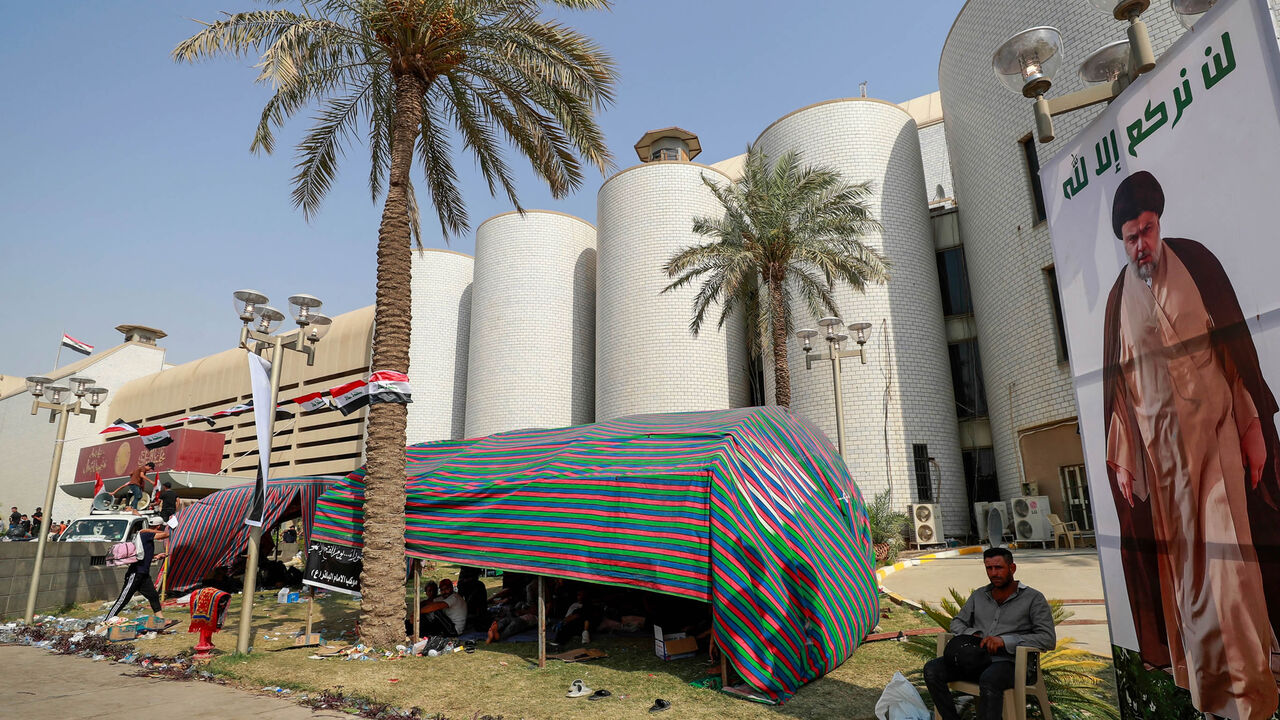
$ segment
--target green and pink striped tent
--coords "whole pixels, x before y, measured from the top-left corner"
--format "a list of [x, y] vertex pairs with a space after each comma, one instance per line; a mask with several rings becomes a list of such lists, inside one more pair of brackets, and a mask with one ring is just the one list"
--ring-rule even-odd
[[[413, 557], [635, 587], [712, 603], [715, 638], [736, 671], [769, 700], [783, 701], [804, 684], [836, 668], [851, 654], [878, 619], [878, 597], [867, 517], [860, 493], [826, 436], [806, 420], [774, 406], [726, 411], [647, 415], [570, 428], [505, 433], [483, 438], [416, 445], [407, 449], [406, 553]], [[360, 547], [364, 474], [361, 468], [318, 499], [312, 539], [352, 547]]]

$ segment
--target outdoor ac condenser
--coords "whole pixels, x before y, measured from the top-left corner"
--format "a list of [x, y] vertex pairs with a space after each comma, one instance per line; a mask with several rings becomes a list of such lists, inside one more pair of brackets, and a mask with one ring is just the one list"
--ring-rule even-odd
[[1027, 496], [1014, 499], [1012, 503], [1015, 538], [1020, 542], [1035, 542], [1046, 543], [1051, 540], [1051, 526], [1047, 516], [1051, 511], [1048, 496]]
[[940, 512], [940, 505], [934, 504], [916, 504], [909, 506], [914, 532], [915, 541], [917, 545], [945, 544]]
[[980, 502], [974, 503], [974, 510], [977, 527], [979, 542], [988, 541], [992, 536], [988, 521], [993, 508], [998, 512], [1001, 519], [999, 527], [995, 529], [994, 536], [997, 540], [996, 545], [1000, 544], [1005, 530], [1008, 526], [1009, 510], [1006, 501], [996, 501], [992, 502]]

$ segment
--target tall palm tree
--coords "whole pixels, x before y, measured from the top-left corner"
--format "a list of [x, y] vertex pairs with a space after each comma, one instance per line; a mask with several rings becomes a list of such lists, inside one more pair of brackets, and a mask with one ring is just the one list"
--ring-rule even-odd
[[862, 292], [868, 284], [888, 282], [889, 261], [861, 239], [880, 227], [867, 206], [872, 190], [868, 183], [848, 183], [834, 170], [802, 165], [799, 153], [786, 153], [771, 164], [761, 151], [749, 147], [741, 179], [729, 184], [718, 184], [704, 175], [703, 180], [725, 210], [722, 218], [694, 218], [693, 231], [712, 240], [678, 251], [662, 268], [674, 281], [662, 291], [667, 293], [705, 276], [694, 300], [690, 331], [697, 336], [713, 304], [721, 304], [718, 328], [737, 310], [746, 314], [754, 352], [768, 341], [774, 367], [776, 403], [787, 408], [792, 400], [786, 344], [793, 328], [791, 301], [798, 295], [814, 317], [839, 314], [832, 287], [839, 280]]
[[[386, 191], [379, 232], [373, 370], [409, 371], [411, 242], [419, 237], [418, 209], [409, 173], [416, 157], [446, 238], [467, 230], [469, 223], [452, 158], [456, 140], [473, 156], [493, 195], [500, 189], [519, 207], [505, 145], [511, 143], [559, 198], [576, 189], [584, 179], [579, 157], [604, 171], [613, 164], [594, 115], [612, 101], [615, 72], [612, 60], [590, 39], [559, 23], [539, 17], [540, 0], [293, 0], [294, 9], [274, 8], [232, 14], [212, 23], [173, 49], [174, 60], [187, 63], [216, 56], [256, 57], [260, 71], [257, 80], [275, 91], [263, 110], [250, 150], [273, 152], [275, 131], [302, 108], [317, 105], [315, 124], [298, 145], [292, 200], [309, 219], [315, 215], [336, 173], [340, 157], [349, 144], [363, 138], [370, 151], [369, 187], [374, 202]], [[386, 649], [403, 640], [403, 564], [406, 407], [399, 404], [372, 405], [367, 424], [367, 465], [361, 631], [365, 642]], [[611, 0], [545, 0], [547, 4], [579, 9], [608, 9]]]

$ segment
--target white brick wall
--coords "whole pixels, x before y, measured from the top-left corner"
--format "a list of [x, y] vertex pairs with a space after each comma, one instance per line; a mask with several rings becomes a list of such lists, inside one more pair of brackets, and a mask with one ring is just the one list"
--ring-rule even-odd
[[936, 203], [943, 199], [954, 198], [954, 189], [949, 156], [946, 145], [945, 123], [939, 122], [920, 129], [919, 133], [926, 191], [929, 203]]
[[[6, 524], [10, 506], [16, 505], [22, 513], [30, 514], [36, 506], [43, 506], [58, 424], [48, 422], [48, 410], [43, 410], [36, 416], [30, 414], [32, 397], [25, 391], [0, 400], [0, 493], [0, 502]], [[98, 413], [96, 422], [91, 425], [86, 416], [70, 415], [58, 481], [59, 485], [73, 481], [80, 450], [99, 441], [98, 433], [117, 416], [111, 414], [111, 395], [128, 381], [161, 371], [165, 352], [162, 348], [135, 343], [128, 343], [75, 373], [94, 379], [97, 385], [109, 389], [106, 402]], [[74, 498], [58, 491], [51, 516], [59, 520], [87, 514], [91, 501]], [[63, 379], [55, 384], [69, 386]]]
[[[874, 190], [870, 205], [884, 229], [863, 239], [886, 255], [893, 265], [891, 282], [859, 293], [841, 284], [835, 293], [845, 324], [865, 320], [874, 324], [867, 347], [868, 363], [864, 366], [855, 359], [843, 362], [842, 382], [848, 466], [867, 497], [892, 487], [894, 504], [900, 509], [916, 499], [912, 444], [924, 442], [943, 470], [943, 517], [948, 533], [965, 532], [968, 525], [957, 425], [919, 137], [914, 120], [898, 106], [870, 99], [856, 99], [819, 104], [790, 114], [768, 128], [755, 143], [771, 158], [790, 150], [800, 151], [805, 162], [838, 169], [850, 182], [871, 181]], [[793, 339], [788, 347], [793, 393], [792, 409], [815, 422], [834, 439], [835, 419], [830, 363], [822, 362], [807, 370], [800, 342]], [[792, 309], [798, 324], [817, 328], [807, 309], [798, 304]], [[814, 351], [825, 351], [826, 343], [819, 338]], [[771, 371], [766, 379], [772, 392]]]
[[477, 229], [466, 411], [466, 437], [472, 437], [525, 428], [546, 428], [591, 423], [595, 408], [595, 359], [596, 231], [587, 221], [559, 213], [531, 210], [524, 215], [508, 213], [487, 220]]
[[[958, 204], [985, 378], [1001, 492], [1006, 497], [1020, 494], [1019, 462], [1015, 450], [1015, 431], [1078, 415], [1067, 368], [1059, 362], [1052, 305], [1043, 269], [1053, 263], [1047, 224], [1036, 224], [1024, 155], [1018, 140], [1035, 130], [1031, 102], [1003, 86], [991, 71], [992, 52], [1009, 36], [1031, 25], [1057, 26], [1064, 38], [1065, 58], [1050, 96], [1057, 96], [1084, 88], [1075, 71], [1081, 61], [1098, 47], [1125, 36], [1123, 25], [1084, 2], [1040, 3], [1031, 6], [1023, 0], [970, 0], [957, 18], [942, 53], [939, 78]], [[1157, 57], [1184, 31], [1166, 3], [1154, 3], [1144, 16]], [[1101, 111], [1094, 108], [1055, 118], [1057, 141], [1036, 147], [1042, 161], [1048, 159]]]
[[596, 420], [601, 421], [638, 413], [723, 409], [748, 405], [749, 396], [744, 325], [735, 321], [717, 330], [714, 316], [695, 339], [688, 331], [696, 285], [659, 295], [669, 281], [661, 267], [675, 252], [706, 240], [690, 231], [696, 216], [718, 217], [724, 212], [702, 181], [703, 174], [723, 183], [728, 178], [714, 169], [692, 163], [654, 162], [624, 170], [607, 181], [598, 193], [598, 266], [596, 354]]
[[407, 406], [407, 441], [411, 443], [463, 438], [467, 387], [469, 330], [471, 322], [473, 259], [469, 256], [446, 250], [414, 251], [412, 271], [413, 302], [409, 377], [413, 392], [413, 402]]

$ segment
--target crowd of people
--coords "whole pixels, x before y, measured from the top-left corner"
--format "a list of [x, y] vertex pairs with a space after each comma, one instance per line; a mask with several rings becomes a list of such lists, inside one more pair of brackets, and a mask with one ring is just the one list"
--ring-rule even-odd
[[[656, 624], [671, 632], [684, 632], [698, 640], [700, 650], [712, 651], [710, 644], [712, 621], [709, 604], [660, 594], [556, 578], [544, 578], [548, 642], [553, 647], [577, 642], [590, 643], [593, 635], [612, 632], [635, 633]], [[456, 638], [468, 632], [485, 633], [486, 644], [510, 639], [537, 628], [539, 583], [536, 576], [512, 572], [503, 573], [501, 589], [490, 596], [477, 568], [462, 567], [456, 582], [451, 578], [424, 581], [419, 609], [418, 636]], [[411, 615], [405, 620], [406, 635], [413, 635]]]
[[[0, 523], [4, 541], [29, 541], [38, 539], [41, 525], [44, 521], [44, 515], [41, 507], [37, 507], [30, 515], [20, 513], [17, 506], [12, 506], [7, 521], [7, 525]], [[49, 528], [50, 538], [55, 538], [70, 524], [69, 519], [59, 522], [53, 522]]]

